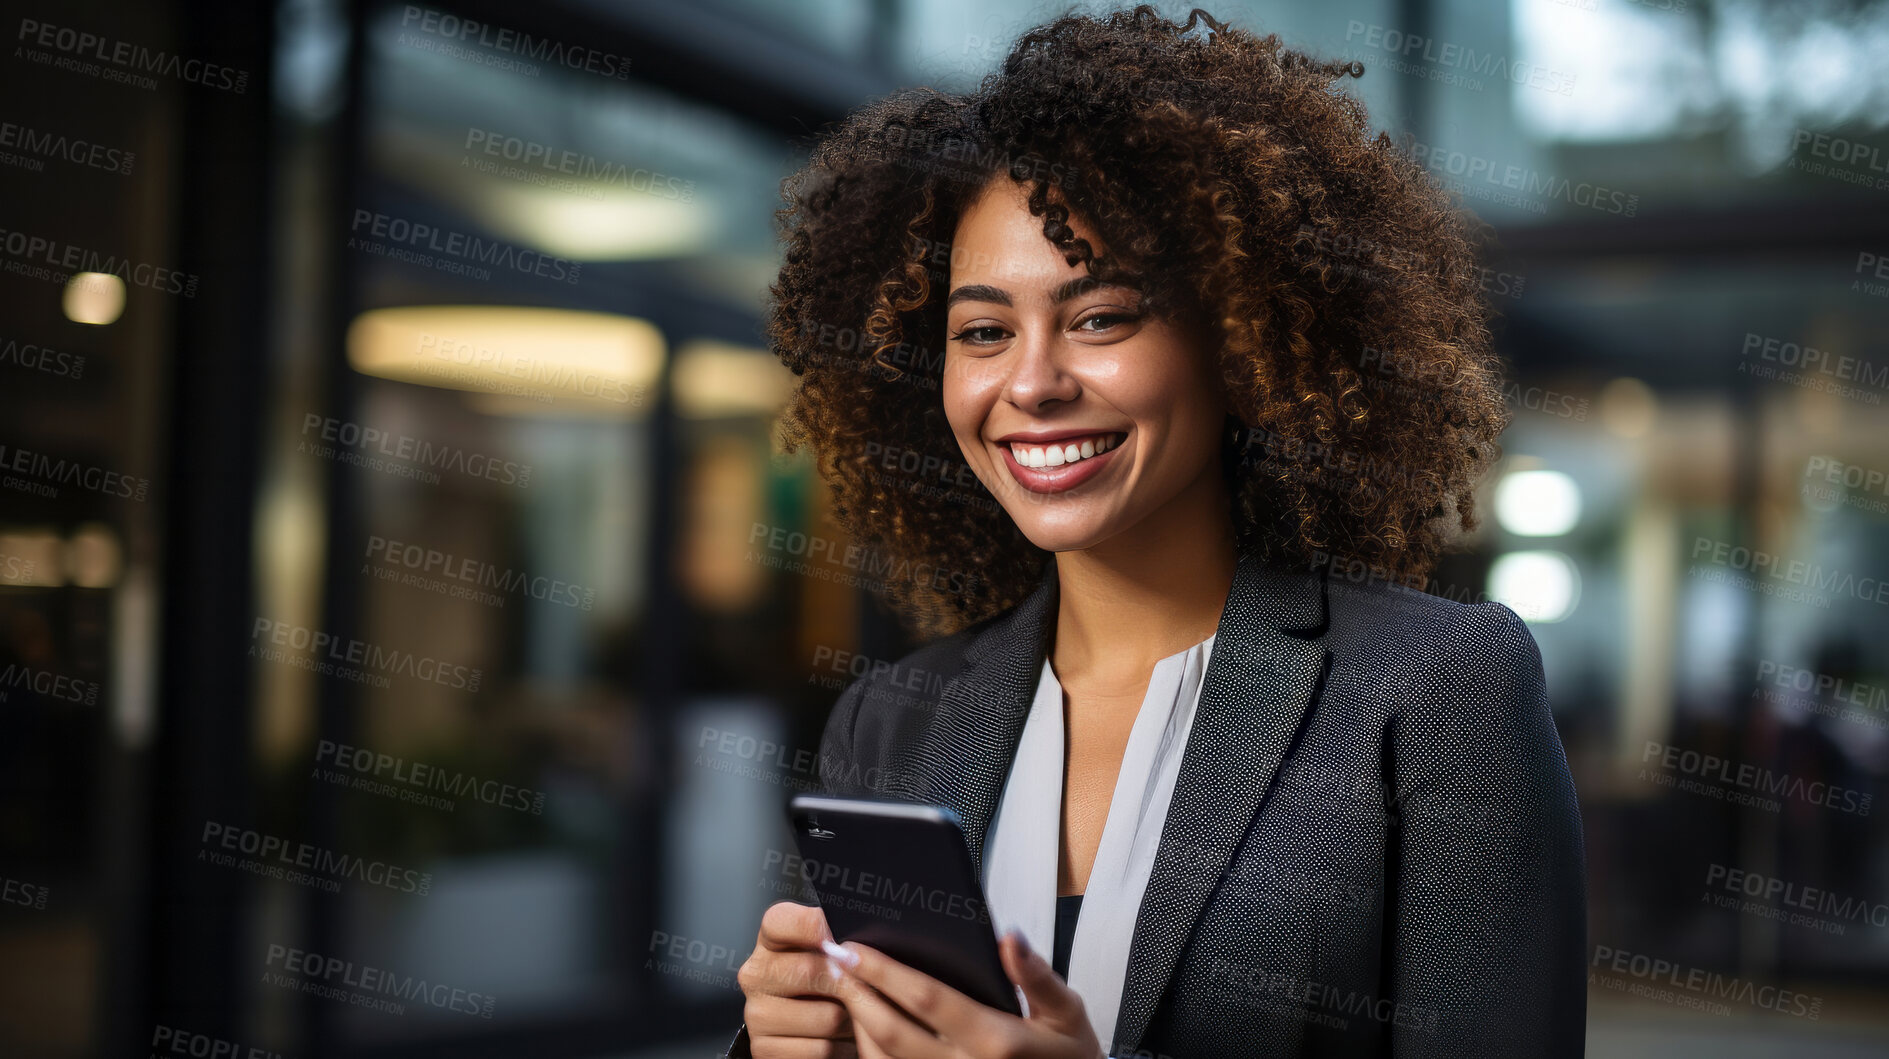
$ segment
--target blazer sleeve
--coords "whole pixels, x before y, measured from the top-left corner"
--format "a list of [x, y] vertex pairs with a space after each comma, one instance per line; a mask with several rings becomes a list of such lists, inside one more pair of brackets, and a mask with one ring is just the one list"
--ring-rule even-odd
[[[846, 777], [858, 775], [853, 765], [853, 732], [867, 678], [862, 677], [848, 686], [829, 713], [821, 741], [818, 768], [822, 786], [829, 794], [850, 794]], [[723, 1059], [752, 1059], [749, 1035], [744, 1020], [723, 1055]]]
[[1466, 621], [1419, 671], [1392, 730], [1395, 837], [1387, 886], [1394, 906], [1391, 990], [1404, 1016], [1396, 1020], [1394, 1054], [1444, 1057], [1527, 1056], [1579, 1058], [1584, 1052], [1585, 1011], [1586, 889], [1582, 828], [1573, 783], [1547, 701], [1540, 653], [1525, 624], [1504, 605], [1485, 603], [1465, 609]]

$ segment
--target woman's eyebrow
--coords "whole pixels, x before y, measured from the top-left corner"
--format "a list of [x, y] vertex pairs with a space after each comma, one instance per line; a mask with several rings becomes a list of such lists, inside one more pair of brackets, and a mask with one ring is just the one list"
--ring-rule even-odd
[[990, 302], [1011, 307], [1012, 301], [1008, 293], [998, 288], [987, 285], [975, 284], [962, 286], [952, 291], [947, 298], [945, 305], [947, 309], [962, 301], [975, 301]]
[[[1011, 306], [1013, 302], [1008, 292], [992, 286], [981, 284], [972, 284], [956, 288], [948, 296], [944, 305], [947, 309], [962, 301], [979, 301]], [[1084, 276], [1066, 281], [1052, 291], [1050, 300], [1054, 304], [1060, 304], [1085, 293], [1102, 288], [1106, 288], [1134, 293], [1133, 288], [1118, 284], [1103, 283], [1093, 278]]]

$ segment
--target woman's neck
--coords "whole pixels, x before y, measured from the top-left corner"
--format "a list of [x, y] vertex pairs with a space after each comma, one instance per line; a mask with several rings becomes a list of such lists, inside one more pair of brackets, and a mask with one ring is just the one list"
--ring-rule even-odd
[[1050, 663], [1058, 674], [1082, 674], [1101, 684], [1144, 682], [1154, 663], [1214, 635], [1230, 590], [1238, 557], [1225, 489], [1215, 472], [1209, 474], [1133, 527], [1089, 549], [1056, 553], [1059, 603]]

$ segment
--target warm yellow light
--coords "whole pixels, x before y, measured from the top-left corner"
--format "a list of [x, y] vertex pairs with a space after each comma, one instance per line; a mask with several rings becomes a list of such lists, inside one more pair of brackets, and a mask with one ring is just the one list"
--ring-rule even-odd
[[1611, 432], [1620, 438], [1635, 439], [1645, 437], [1656, 426], [1659, 410], [1657, 397], [1649, 386], [1640, 380], [1630, 377], [1619, 377], [1610, 381], [1600, 393], [1598, 410], [1601, 422]]
[[72, 321], [83, 324], [102, 325], [111, 324], [121, 317], [126, 301], [125, 283], [118, 276], [107, 273], [79, 272], [70, 277], [64, 289], [63, 306], [65, 315]]
[[371, 310], [356, 318], [348, 332], [348, 355], [351, 366], [366, 374], [401, 381], [511, 398], [510, 404], [547, 416], [609, 413], [631, 419], [646, 412], [667, 351], [661, 331], [646, 320], [603, 313], [554, 309], [493, 306], [414, 306]]
[[59, 559], [64, 542], [56, 533], [49, 531], [17, 531], [0, 534], [0, 584], [24, 586], [58, 586], [64, 583], [63, 567]]
[[65, 565], [68, 581], [77, 586], [89, 588], [106, 588], [118, 583], [122, 567], [122, 550], [116, 534], [111, 527], [103, 523], [88, 523], [81, 527], [65, 545]]
[[686, 202], [654, 195], [615, 191], [593, 198], [534, 186], [490, 186], [473, 207], [482, 224], [509, 238], [575, 261], [606, 261], [673, 257], [701, 251], [712, 241], [712, 214], [699, 202]]
[[684, 345], [678, 352], [672, 382], [678, 415], [693, 418], [774, 414], [780, 411], [791, 397], [798, 380], [777, 358], [761, 349], [708, 340], [695, 340]]

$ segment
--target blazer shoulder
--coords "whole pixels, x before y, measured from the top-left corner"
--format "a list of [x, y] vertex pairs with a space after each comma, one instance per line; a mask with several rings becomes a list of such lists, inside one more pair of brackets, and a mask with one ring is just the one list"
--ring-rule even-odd
[[1336, 653], [1368, 669], [1377, 664], [1414, 674], [1438, 666], [1473, 672], [1540, 665], [1539, 649], [1524, 620], [1502, 602], [1462, 602], [1399, 585], [1382, 583], [1356, 584], [1334, 577], [1326, 582], [1330, 618], [1327, 636]]
[[966, 668], [968, 653], [978, 634], [990, 624], [988, 620], [920, 645], [895, 660], [869, 659], [859, 663], [860, 670], [846, 692], [859, 697], [861, 709], [881, 707], [887, 704], [908, 701], [916, 697], [935, 700], [947, 684]]
[[[894, 660], [856, 656], [854, 678], [835, 702], [827, 719], [821, 745], [823, 768], [856, 770], [889, 761], [900, 747], [910, 745], [935, 714], [946, 687], [967, 667], [970, 646], [997, 618], [991, 618], [922, 645]], [[843, 781], [827, 777], [828, 789], [837, 789]]]

